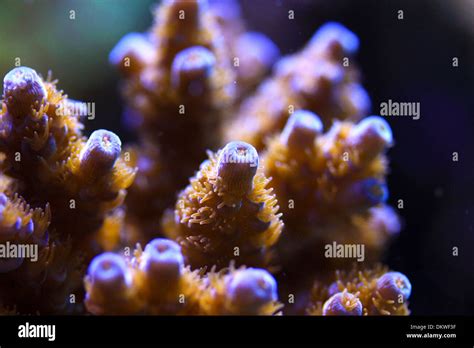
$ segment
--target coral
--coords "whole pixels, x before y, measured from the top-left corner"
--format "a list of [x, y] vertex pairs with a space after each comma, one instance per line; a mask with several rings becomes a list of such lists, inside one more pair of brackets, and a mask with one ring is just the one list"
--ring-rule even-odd
[[224, 128], [224, 133], [227, 140], [240, 140], [248, 142], [253, 145], [259, 150], [264, 148], [266, 139], [282, 130], [292, 112], [299, 109], [307, 109], [320, 115], [325, 126], [330, 126], [335, 119], [344, 120], [358, 120], [367, 113], [370, 107], [370, 100], [360, 83], [357, 69], [351, 61], [358, 48], [358, 38], [350, 31], [338, 23], [328, 23], [318, 30], [305, 48], [295, 54], [283, 58], [276, 64], [272, 76], [261, 84], [255, 93], [243, 101], [235, 119], [231, 125]]
[[269, 315], [280, 314], [279, 309], [283, 306], [278, 302], [277, 287], [275, 279], [266, 271], [262, 269], [246, 268], [236, 270], [232, 269], [224, 274], [211, 272], [207, 276], [207, 288], [202, 295], [201, 305], [203, 305], [203, 314], [222, 315]]
[[347, 272], [337, 271], [328, 287], [318, 282], [314, 284], [311, 295], [310, 304], [307, 309], [308, 314], [314, 315], [407, 315], [410, 313], [407, 301], [411, 293], [411, 285], [406, 276], [398, 272], [388, 272], [387, 269], [379, 265], [371, 269], [362, 269], [355, 267]]
[[[119, 69], [124, 77], [121, 89], [127, 103], [126, 118], [128, 125], [136, 130], [140, 139], [140, 144], [132, 149], [132, 164], [139, 167], [138, 177], [129, 191], [127, 202], [128, 211], [127, 218], [132, 228], [143, 234], [142, 241], [153, 236], [162, 212], [173, 205], [177, 193], [185, 187], [188, 179], [205, 156], [206, 150], [216, 150], [221, 144], [221, 129], [228, 118], [237, 100], [249, 92], [268, 71], [279, 55], [279, 50], [267, 36], [254, 32], [247, 32], [238, 12], [238, 4], [230, 1], [224, 5], [218, 2], [173, 0], [163, 2], [155, 11], [155, 23], [148, 34], [131, 33], [125, 36], [110, 53], [110, 62]], [[139, 204], [144, 199], [149, 203], [145, 208]]]
[[237, 77], [236, 76], [237, 99], [239, 101], [253, 91], [260, 82], [267, 74], [280, 55], [279, 49], [270, 38], [259, 32], [247, 31], [245, 23], [241, 17], [240, 8], [238, 2], [234, 0], [223, 1], [215, 0], [210, 2], [210, 10], [221, 30], [225, 42], [229, 48]]
[[209, 160], [202, 163], [199, 171], [190, 181], [190, 185], [179, 194], [174, 213], [169, 212], [164, 216], [163, 227], [166, 236], [176, 240], [181, 246], [187, 262], [194, 268], [208, 266], [226, 267], [232, 259], [239, 265], [256, 266], [267, 266], [271, 257], [271, 247], [279, 238], [283, 225], [275, 196], [267, 186], [270, 180], [259, 169], [257, 152], [251, 145], [241, 142], [231, 142], [218, 152], [209, 154]]
[[[343, 315], [378, 314], [409, 314], [405, 304], [396, 309], [375, 290], [370, 295], [379, 302], [378, 313], [369, 308], [367, 293], [349, 286], [327, 296], [328, 292], [308, 302], [308, 292], [315, 282], [323, 290], [336, 269], [344, 273], [355, 260], [325, 256], [324, 249], [328, 244], [360, 244], [366, 248], [360, 268], [367, 273], [380, 258], [391, 237], [399, 231], [400, 223], [394, 210], [385, 204], [388, 192], [385, 180], [388, 164], [385, 152], [393, 143], [391, 129], [384, 120], [376, 116], [366, 117], [370, 107], [370, 100], [361, 84], [357, 66], [353, 61], [359, 45], [356, 35], [338, 23], [329, 23], [320, 28], [302, 51], [281, 59], [274, 65], [279, 53], [274, 44], [262, 34], [247, 32], [236, 2], [202, 1], [166, 1], [155, 11], [155, 24], [149, 34], [129, 34], [111, 51], [110, 60], [125, 75], [122, 89], [127, 105], [125, 120], [138, 131], [140, 142], [131, 152], [131, 163], [140, 169], [127, 203], [127, 243], [149, 240], [153, 236], [164, 234], [181, 246], [183, 260], [175, 253], [181, 279], [194, 279], [195, 287], [185, 282], [200, 299], [187, 302], [194, 308], [176, 307], [177, 293], [186, 291], [175, 281], [162, 282], [155, 291], [163, 301], [151, 313], [274, 314], [281, 309], [275, 302], [273, 278], [251, 268], [233, 267], [264, 267], [275, 274], [281, 298], [296, 294], [297, 303], [283, 307], [284, 314], [310, 313], [323, 314]], [[104, 293], [103, 298], [115, 303], [132, 303], [133, 313], [145, 313], [150, 306], [134, 302], [142, 291], [139, 262], [141, 252], [139, 248], [134, 259], [126, 258], [122, 273], [131, 272], [133, 285], [126, 286], [121, 299], [114, 300]], [[89, 274], [87, 284], [90, 312], [107, 314], [106, 304], [93, 304], [100, 299]], [[203, 159], [204, 160], [186, 188], [184, 183]], [[260, 84], [272, 65], [274, 74]], [[225, 139], [229, 142], [220, 151], [213, 152]], [[181, 105], [186, 114], [183, 119], [178, 113]], [[318, 304], [319, 311], [304, 309]], [[178, 190], [174, 211], [170, 207]], [[146, 304], [154, 301], [143, 294]], [[207, 149], [209, 160], [201, 157]], [[267, 284], [259, 290], [255, 284]], [[256, 150], [261, 151], [261, 164]]]
[[239, 314], [270, 315], [275, 313], [280, 307], [277, 301], [277, 291], [275, 279], [266, 270], [256, 269], [228, 269], [217, 272], [211, 271], [205, 276], [184, 266], [184, 260], [178, 244], [166, 239], [154, 239], [142, 250], [139, 245], [130, 259], [113, 253], [105, 253], [98, 256], [91, 262], [85, 282], [87, 293], [85, 304], [90, 312], [99, 315], [151, 314], [160, 315], [235, 315]]
[[[128, 219], [147, 235], [154, 233], [162, 212], [174, 203], [176, 193], [185, 186], [188, 178], [205, 156], [205, 151], [219, 147], [219, 130], [235, 97], [235, 75], [228, 52], [215, 19], [211, 14], [205, 1], [177, 1], [164, 1], [155, 11], [155, 23], [148, 34], [129, 34], [119, 42], [110, 55], [110, 60], [124, 75], [122, 91], [127, 103], [127, 117], [130, 125], [134, 125], [140, 136], [140, 145], [133, 156], [133, 164], [139, 167], [138, 177], [130, 191], [127, 205], [129, 210]], [[144, 199], [149, 203], [145, 206], [140, 204]]]
[[[23, 255], [0, 259], [0, 310], [5, 314], [91, 313], [97, 315], [272, 315], [280, 314], [339, 315], [407, 315], [411, 285], [407, 277], [378, 264], [390, 240], [401, 228], [396, 212], [387, 203], [388, 148], [394, 144], [389, 124], [379, 116], [367, 116], [371, 104], [353, 60], [360, 44], [356, 35], [338, 23], [329, 23], [320, 28], [301, 51], [278, 60], [279, 50], [266, 35], [247, 30], [236, 2], [185, 0], [164, 0], [154, 11], [155, 22], [148, 33], [129, 33], [111, 51], [109, 61], [122, 73], [121, 92], [125, 101], [125, 123], [138, 134], [138, 141], [124, 148], [118, 135], [100, 128], [85, 138], [78, 103], [59, 91], [51, 77], [44, 79], [28, 67], [16, 67], [5, 76], [0, 123], [0, 253], [27, 246], [38, 251], [35, 258]], [[356, 267], [354, 257], [338, 256], [338, 249], [357, 245], [364, 248]], [[289, 297], [285, 307], [278, 299]]]
[[[82, 134], [82, 125], [78, 116], [72, 113], [71, 103], [63, 92], [56, 89], [56, 82], [44, 81], [32, 68], [18, 67], [9, 72], [4, 79], [4, 90], [0, 123], [0, 142], [2, 181], [2, 207], [1, 240], [5, 243], [12, 243], [19, 247], [32, 246], [38, 249], [37, 260], [16, 258], [7, 262], [17, 261], [16, 265], [4, 265], [1, 272], [2, 284], [0, 291], [6, 306], [15, 306], [20, 312], [63, 312], [70, 305], [69, 297], [80, 289], [82, 264], [100, 250], [97, 238], [103, 223], [115, 219], [114, 209], [120, 206], [125, 196], [125, 190], [133, 180], [135, 169], [130, 167], [120, 158], [121, 144], [116, 134], [103, 130], [95, 131], [87, 141]], [[18, 304], [19, 297], [23, 300]]]
[[127, 165], [120, 155], [120, 141], [115, 134], [102, 130], [94, 132], [86, 142], [81, 132], [83, 127], [77, 115], [72, 114], [66, 95], [56, 89], [56, 82], [43, 81], [34, 70], [24, 67], [14, 69], [4, 77], [4, 101], [0, 119], [0, 151], [5, 155], [1, 165], [2, 172], [21, 182], [20, 193], [27, 201], [31, 199], [42, 206], [49, 204], [53, 212], [52, 223], [56, 229], [67, 231], [76, 239], [83, 241], [100, 228], [107, 214], [123, 202], [125, 195], [125, 190], [133, 181], [135, 170]]
[[[300, 110], [292, 114], [281, 134], [272, 138], [262, 160], [263, 167], [267, 176], [272, 178], [270, 185], [274, 190], [283, 213], [285, 225], [285, 231], [279, 244], [283, 264], [290, 261], [300, 265], [302, 258], [306, 264], [315, 256], [324, 257], [323, 248], [328, 243], [360, 243], [365, 245], [367, 259], [378, 260], [383, 249], [390, 236], [398, 231], [397, 217], [391, 208], [384, 205], [387, 195], [387, 189], [384, 178], [387, 170], [387, 161], [384, 154], [387, 148], [392, 142], [392, 134], [389, 126], [382, 118], [374, 116], [368, 117], [356, 124], [336, 121], [327, 132], [323, 134], [323, 126], [319, 117], [310, 111]], [[313, 261], [309, 266], [326, 260]], [[315, 250], [322, 251], [314, 254]], [[308, 256], [304, 251], [309, 251]]]

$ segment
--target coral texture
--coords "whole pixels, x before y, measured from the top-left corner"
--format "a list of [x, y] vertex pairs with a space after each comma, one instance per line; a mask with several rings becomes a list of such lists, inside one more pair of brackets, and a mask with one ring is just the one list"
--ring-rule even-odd
[[307, 309], [308, 314], [313, 315], [326, 315], [330, 316], [337, 315], [353, 316], [362, 315], [408, 315], [410, 312], [408, 308], [408, 299], [411, 293], [411, 285], [406, 276], [398, 272], [388, 272], [387, 269], [379, 265], [373, 268], [365, 269], [354, 268], [349, 271], [337, 271], [328, 286], [324, 285], [319, 282], [315, 283], [312, 290], [310, 304]]
[[[130, 191], [128, 202], [129, 219], [145, 233], [155, 233], [161, 213], [174, 203], [176, 192], [185, 187], [188, 178], [205, 157], [205, 151], [219, 147], [219, 129], [235, 96], [235, 75], [228, 52], [215, 19], [210, 13], [206, 2], [196, 1], [165, 1], [155, 12], [155, 23], [148, 34], [129, 34], [120, 41], [110, 55], [110, 60], [125, 76], [121, 89], [127, 102], [127, 119], [138, 131], [141, 141], [140, 147], [135, 149], [134, 162], [139, 168], [138, 176]], [[144, 199], [149, 203], [144, 207], [141, 203]]]
[[163, 224], [165, 234], [180, 244], [187, 261], [193, 268], [208, 266], [226, 267], [232, 259], [240, 265], [257, 266], [268, 265], [271, 255], [271, 247], [279, 238], [283, 225], [275, 196], [267, 186], [269, 181], [258, 169], [258, 155], [254, 147], [244, 142], [231, 142], [216, 154], [210, 153], [209, 159], [202, 164], [199, 171], [191, 180], [189, 186], [179, 195], [174, 214], [170, 212], [165, 216]]
[[62, 312], [71, 303], [69, 299], [76, 291], [80, 292], [82, 264], [100, 250], [99, 232], [108, 220], [115, 219], [114, 211], [122, 203], [127, 188], [133, 180], [136, 170], [130, 167], [120, 158], [121, 146], [120, 139], [113, 133], [103, 130], [96, 131], [87, 140], [82, 134], [83, 127], [78, 115], [71, 113], [70, 101], [64, 93], [56, 89], [56, 82], [45, 81], [31, 68], [19, 67], [10, 71], [4, 79], [2, 110], [0, 116], [0, 143], [2, 179], [2, 221], [0, 234], [2, 242], [14, 243], [13, 249], [26, 248], [37, 248], [37, 254], [25, 261], [23, 257], [12, 257], [18, 264], [2, 266], [2, 301], [4, 306], [15, 306], [20, 312]]
[[[285, 314], [322, 314], [325, 301], [325, 314], [348, 315], [408, 314], [406, 303], [395, 305], [373, 285], [380, 272], [374, 275], [370, 271], [381, 257], [389, 241], [400, 230], [400, 223], [394, 210], [385, 204], [388, 193], [385, 179], [388, 169], [386, 151], [393, 143], [390, 126], [378, 116], [365, 117], [370, 109], [370, 99], [360, 83], [359, 71], [353, 60], [360, 44], [356, 35], [338, 23], [328, 23], [318, 30], [304, 49], [277, 61], [271, 76], [260, 84], [280, 53], [269, 39], [258, 33], [247, 32], [236, 2], [211, 1], [209, 8], [205, 1], [167, 1], [157, 9], [155, 27], [149, 35], [131, 34], [123, 39], [112, 52], [111, 59], [125, 74], [124, 93], [128, 106], [125, 118], [138, 129], [141, 141], [134, 156], [140, 171], [129, 199], [129, 231], [147, 231], [144, 236], [163, 234], [180, 245], [187, 272], [196, 269], [213, 291], [199, 293], [200, 299], [207, 299], [206, 313], [234, 313], [223, 299], [235, 292], [224, 274], [236, 264], [251, 267], [265, 267], [275, 274], [281, 298], [297, 297], [282, 308]], [[362, 270], [370, 273], [372, 292], [356, 288], [347, 280], [329, 302], [328, 292], [308, 300], [309, 288], [324, 288], [337, 268], [343, 274], [352, 267], [355, 258], [324, 254], [326, 246], [343, 247], [354, 245], [364, 246]], [[214, 83], [194, 104], [190, 104], [190, 85], [181, 85], [181, 81], [188, 81], [191, 66], [195, 77], [205, 70], [208, 83], [219, 79], [221, 89]], [[216, 152], [210, 152], [185, 189], [183, 183], [198, 166], [204, 152], [224, 145], [225, 140], [228, 144]], [[243, 314], [250, 312], [244, 308], [261, 306], [236, 300]], [[203, 30], [210, 31], [207, 45], [198, 40]], [[186, 107], [186, 119], [176, 116], [179, 106]], [[177, 196], [174, 211], [168, 208], [179, 188], [183, 189]], [[273, 305], [264, 313], [271, 314], [277, 311]], [[204, 112], [202, 101], [208, 101], [208, 111]], [[164, 210], [160, 231], [157, 222]], [[190, 54], [196, 57], [191, 64], [187, 61]], [[128, 57], [135, 66], [124, 64]], [[145, 208], [135, 197], [146, 202]]]
[[337, 22], [322, 26], [301, 51], [278, 60], [279, 50], [265, 35], [247, 31], [236, 2], [185, 0], [164, 0], [154, 11], [155, 23], [147, 34], [131, 33], [122, 38], [108, 58], [123, 76], [121, 90], [125, 104], [125, 123], [137, 132], [139, 140], [122, 151], [122, 142], [116, 134], [100, 128], [87, 138], [82, 134], [83, 124], [76, 103], [56, 88], [56, 81], [41, 78], [32, 68], [17, 67], [5, 75], [0, 123], [0, 305], [3, 314], [90, 313], [96, 315], [264, 315], [288, 314], [329, 315], [407, 315], [411, 284], [406, 276], [379, 264], [389, 243], [401, 228], [397, 214], [387, 203], [388, 150], [394, 143], [390, 125], [380, 116], [368, 116], [370, 100], [360, 82], [359, 70], [353, 61], [359, 45], [357, 36]]
[[350, 31], [338, 23], [328, 23], [316, 32], [306, 47], [296, 54], [285, 57], [278, 61], [270, 78], [262, 82], [257, 91], [242, 103], [235, 119], [232, 124], [224, 128], [225, 138], [229, 140], [236, 139], [246, 141], [253, 145], [259, 150], [263, 148], [267, 137], [282, 130], [289, 117], [296, 109], [307, 109], [320, 115], [325, 125], [329, 126], [334, 119], [345, 120], [357, 120], [366, 115], [370, 107], [370, 100], [359, 81], [359, 74], [352, 61], [354, 55], [358, 49], [358, 38]]
[[92, 313], [100, 315], [119, 315], [144, 314], [167, 315], [273, 315], [282, 306], [278, 303], [276, 281], [268, 272], [262, 269], [244, 268], [236, 269], [232, 267], [218, 272], [211, 271], [204, 276], [184, 265], [183, 255], [178, 244], [166, 239], [154, 239], [142, 250], [139, 245], [131, 259], [111, 253], [105, 253], [98, 256], [90, 264], [86, 281], [87, 296], [85, 302], [87, 309]]
[[279, 244], [282, 263], [291, 262], [297, 267], [301, 267], [302, 259], [306, 264], [315, 257], [319, 257], [310, 266], [323, 262], [330, 263], [324, 252], [324, 245], [335, 242], [341, 244], [356, 242], [365, 246], [365, 261], [378, 260], [389, 238], [399, 230], [400, 225], [393, 209], [383, 204], [387, 198], [387, 190], [385, 179], [387, 168], [386, 150], [392, 143], [392, 135], [389, 125], [382, 118], [374, 116], [367, 117], [358, 123], [336, 121], [327, 132], [323, 134], [323, 126], [319, 117], [310, 111], [298, 110], [289, 119], [281, 134], [271, 139], [262, 161], [266, 176], [273, 178], [270, 185], [274, 189], [284, 216], [285, 230]]

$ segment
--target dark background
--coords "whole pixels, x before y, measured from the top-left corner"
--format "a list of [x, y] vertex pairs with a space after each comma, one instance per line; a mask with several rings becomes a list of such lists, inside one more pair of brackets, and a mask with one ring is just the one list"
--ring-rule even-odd
[[[406, 274], [414, 285], [410, 307], [414, 314], [474, 314], [474, 187], [473, 183], [474, 111], [474, 0], [443, 1], [335, 0], [242, 0], [242, 12], [250, 29], [264, 32], [272, 38], [284, 53], [295, 52], [304, 45], [318, 27], [327, 21], [339, 21], [359, 35], [361, 45], [357, 60], [363, 74], [364, 84], [372, 99], [372, 114], [380, 113], [380, 103], [389, 100], [404, 102], [421, 102], [421, 118], [417, 121], [409, 117], [387, 118], [392, 127], [396, 143], [389, 153], [391, 172], [389, 176], [390, 203], [395, 206], [398, 199], [403, 199], [405, 208], [398, 210], [404, 222], [404, 228], [386, 256], [386, 261], [390, 267]], [[4, 0], [0, 3], [0, 67], [2, 75], [12, 68], [15, 57], [21, 57], [23, 65], [30, 66], [45, 75], [51, 68], [60, 85], [72, 98], [96, 103], [96, 120], [86, 122], [87, 130], [105, 128], [115, 131], [125, 140], [133, 140], [133, 136], [121, 123], [122, 102], [118, 92], [118, 74], [108, 65], [107, 56], [114, 44], [127, 32], [148, 30], [152, 22], [150, 10], [152, 0], [56, 0], [30, 1]], [[459, 68], [452, 67], [452, 57], [459, 57]], [[452, 162], [452, 152], [459, 152], [459, 162]], [[295, 20], [288, 20], [288, 10], [294, 10]], [[454, 246], [459, 247], [459, 257], [451, 255]], [[398, 10], [404, 10], [404, 20], [398, 20]], [[69, 19], [71, 8], [75, 11], [76, 20]]]

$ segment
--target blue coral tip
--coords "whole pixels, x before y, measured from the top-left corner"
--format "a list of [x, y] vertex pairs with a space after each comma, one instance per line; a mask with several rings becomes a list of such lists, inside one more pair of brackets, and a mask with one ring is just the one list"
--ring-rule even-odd
[[127, 267], [125, 260], [120, 256], [116, 254], [110, 252], [106, 252], [95, 257], [92, 261], [88, 269], [88, 274], [91, 280], [92, 284], [103, 284], [107, 285], [109, 284], [113, 286], [122, 283], [126, 281]]
[[22, 66], [13, 69], [4, 76], [3, 87], [4, 96], [7, 100], [7, 106], [11, 106], [9, 99], [12, 98], [12, 103], [25, 104], [29, 108], [36, 102], [40, 102], [47, 94], [47, 92], [43, 82], [36, 72], [36, 71], [28, 67]]
[[180, 246], [175, 242], [171, 240], [162, 238], [157, 238], [148, 243], [146, 246], [142, 257], [144, 270], [147, 271], [147, 270], [160, 272], [162, 270], [167, 272], [172, 271], [177, 274], [184, 265], [184, 261]]
[[409, 298], [411, 294], [412, 286], [408, 278], [403, 274], [399, 272], [388, 272], [383, 275], [377, 280], [376, 287], [377, 290], [382, 297], [388, 300], [392, 300], [398, 303], [403, 303]]
[[209, 77], [216, 62], [214, 54], [208, 49], [202, 46], [193, 46], [179, 52], [174, 59], [172, 65], [171, 69], [172, 83], [175, 89], [182, 87], [187, 88], [190, 83], [194, 81], [202, 82], [208, 77]]
[[353, 54], [358, 51], [359, 45], [359, 40], [357, 36], [351, 31], [347, 28], [341, 24], [336, 22], [328, 22], [319, 28], [313, 36], [310, 42], [310, 44], [330, 41], [335, 40], [341, 43], [343, 50], [349, 54]]
[[353, 294], [346, 291], [344, 291], [335, 294], [326, 301], [323, 306], [322, 313], [325, 316], [361, 316], [363, 312], [363, 307], [361, 302], [359, 298]]
[[258, 167], [259, 157], [257, 151], [254, 146], [248, 143], [241, 141], [228, 142], [221, 152], [219, 159], [219, 166], [224, 167], [231, 164], [243, 164], [249, 167], [253, 167], [254, 168]]
[[210, 0], [208, 2], [212, 12], [219, 20], [228, 21], [236, 20], [240, 20], [241, 14], [241, 9], [238, 0], [228, 0], [224, 1], [220, 0]]
[[231, 299], [234, 304], [242, 307], [242, 309], [247, 309], [251, 308], [256, 309], [260, 306], [277, 300], [277, 285], [275, 280], [272, 275], [265, 270], [261, 269], [248, 268], [243, 270], [237, 270], [231, 277], [227, 285], [227, 290]]
[[363, 119], [358, 123], [356, 127], [357, 127], [358, 133], [369, 133], [374, 135], [381, 139], [385, 144], [390, 145], [393, 143], [393, 136], [392, 131], [390, 126], [386, 120], [379, 116], [370, 116]]
[[306, 143], [313, 141], [317, 134], [321, 134], [323, 130], [323, 126], [322, 122], [318, 116], [311, 111], [303, 110], [298, 110], [292, 114], [288, 120], [286, 125], [282, 133], [282, 140], [288, 145], [292, 145], [289, 143], [305, 143], [303, 145], [307, 145]]
[[93, 132], [90, 136], [81, 153], [80, 158], [81, 166], [85, 171], [93, 173], [111, 169], [120, 155], [121, 151], [121, 140], [115, 133], [101, 129]]
[[252, 187], [253, 183], [253, 179], [258, 169], [259, 159], [257, 151], [253, 146], [245, 142], [239, 141], [235, 141], [227, 144], [221, 151], [218, 159], [217, 168], [217, 174], [221, 181], [227, 192], [239, 196], [247, 194]]
[[119, 42], [115, 46], [112, 50], [109, 55], [109, 61], [112, 65], [117, 66], [123, 63], [123, 59], [133, 51], [141, 52], [146, 54], [151, 44], [145, 34], [133, 32], [127, 34], [121, 38]]
[[239, 37], [237, 43], [237, 51], [241, 54], [248, 54], [259, 59], [262, 64], [269, 67], [277, 60], [280, 55], [279, 49], [271, 39], [265, 35], [261, 33], [257, 32], [246, 32]]

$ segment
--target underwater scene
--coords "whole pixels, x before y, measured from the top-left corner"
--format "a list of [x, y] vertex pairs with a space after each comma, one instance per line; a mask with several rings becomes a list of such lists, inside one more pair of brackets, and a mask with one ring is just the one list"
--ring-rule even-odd
[[474, 216], [473, 161], [474, 1], [218, 0], [121, 0], [21, 1], [3, 0], [0, 12], [0, 68], [3, 79], [0, 118], [0, 311], [3, 315], [160, 316], [243, 316], [361, 316], [472, 315], [474, 311]]

